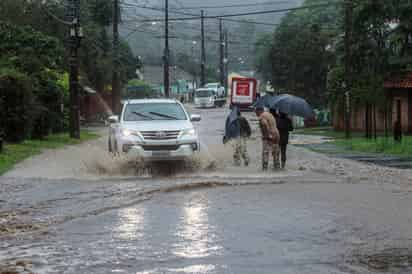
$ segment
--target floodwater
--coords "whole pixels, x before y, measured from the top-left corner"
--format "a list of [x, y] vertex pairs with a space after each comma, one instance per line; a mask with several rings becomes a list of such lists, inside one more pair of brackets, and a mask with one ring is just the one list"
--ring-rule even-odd
[[[22, 264], [35, 273], [357, 273], [411, 273], [408, 268], [412, 235], [410, 213], [408, 209], [412, 195], [387, 194], [381, 187], [362, 185], [356, 186], [331, 182], [312, 182], [300, 183], [291, 179], [260, 182], [187, 182], [170, 188], [170, 182], [157, 182], [160, 186], [146, 191], [138, 190], [136, 181], [123, 181], [119, 187], [123, 193], [109, 197], [91, 193], [70, 193], [66, 190], [63, 198], [35, 202], [26, 209], [37, 208], [38, 219], [53, 216], [48, 221], [53, 224], [34, 232], [3, 236], [0, 256], [4, 264]], [[388, 263], [377, 270], [364, 263], [363, 258], [373, 255], [372, 251], [383, 252], [391, 248], [396, 252], [407, 252], [400, 268], [394, 268]], [[106, 193], [114, 182], [102, 182], [102, 188]], [[61, 192], [54, 188], [49, 195], [54, 196]]]
[[[50, 151], [23, 163], [0, 179], [0, 273], [227, 273], [412, 273], [412, 182], [410, 172], [378, 167], [342, 159], [335, 159], [293, 146], [288, 151], [289, 159], [287, 169], [283, 171], [262, 173], [259, 169], [260, 144], [255, 119], [252, 114], [246, 114], [253, 126], [255, 138], [249, 142], [249, 152], [253, 160], [249, 167], [233, 167], [231, 147], [221, 145], [222, 131], [226, 112], [221, 109], [193, 111], [201, 113], [203, 120], [196, 125], [202, 138], [202, 154], [183, 163], [165, 163], [146, 166], [138, 165], [132, 159], [112, 157], [104, 150], [105, 139], [59, 151]], [[303, 137], [296, 137], [294, 142], [309, 142]]]

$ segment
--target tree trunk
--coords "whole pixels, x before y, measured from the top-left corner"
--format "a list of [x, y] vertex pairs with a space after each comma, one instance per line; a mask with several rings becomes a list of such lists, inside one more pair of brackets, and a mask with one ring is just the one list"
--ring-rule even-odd
[[369, 139], [369, 106], [367, 102], [365, 105], [365, 138]]
[[385, 138], [389, 137], [388, 136], [388, 105], [389, 104], [385, 103], [384, 116], [384, 124]]
[[377, 127], [376, 112], [376, 104], [374, 104], [373, 107], [373, 128], [374, 138], [376, 141], [377, 137]]

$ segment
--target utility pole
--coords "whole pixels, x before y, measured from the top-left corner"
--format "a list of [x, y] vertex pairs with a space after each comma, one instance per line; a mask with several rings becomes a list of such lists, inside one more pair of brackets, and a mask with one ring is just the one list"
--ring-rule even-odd
[[228, 32], [226, 28], [225, 33], [225, 41], [224, 56], [225, 54], [224, 61], [224, 67], [225, 77], [224, 82], [225, 92], [227, 96], [228, 92], [228, 85], [229, 67], [228, 49]]
[[168, 0], [165, 0], [165, 38], [164, 59], [164, 87], [165, 97], [169, 99], [170, 93], [170, 88], [169, 69], [170, 54], [169, 49], [169, 36], [168, 23], [169, 19], [168, 18]]
[[[193, 74], [192, 87], [194, 91], [196, 87], [197, 89], [197, 69], [194, 69]], [[194, 47], [197, 43], [196, 41], [192, 41], [191, 53], [191, 57], [195, 60]]]
[[352, 86], [352, 43], [352, 13], [353, 11], [352, 0], [345, 0], [345, 78], [345, 86], [344, 84], [345, 92], [345, 135], [348, 140], [351, 136], [350, 132], [351, 130], [351, 120], [350, 122], [351, 116], [350, 93]]
[[204, 25], [204, 12], [205, 11], [201, 10], [201, 78], [200, 80], [202, 88], [206, 83], [205, 74], [206, 57], [205, 54], [205, 44]]
[[120, 114], [120, 91], [119, 68], [119, 31], [118, 27], [119, 23], [119, 0], [113, 0], [113, 55], [112, 70], [113, 68], [112, 77], [112, 109], [115, 114]]
[[222, 27], [222, 19], [219, 19], [219, 36], [220, 34], [219, 45], [220, 63], [220, 83], [223, 87], [225, 80], [224, 82], [225, 77], [224, 60], [224, 50], [225, 44], [224, 39], [224, 35]]
[[70, 66], [69, 84], [70, 100], [70, 119], [69, 123], [70, 131], [70, 137], [76, 139], [80, 139], [80, 115], [79, 84], [78, 77], [79, 73], [78, 52], [80, 45], [81, 38], [83, 37], [82, 29], [80, 25], [80, 0], [69, 0], [68, 5], [68, 21], [71, 22], [69, 34], [70, 38], [69, 42], [70, 48], [69, 62]]

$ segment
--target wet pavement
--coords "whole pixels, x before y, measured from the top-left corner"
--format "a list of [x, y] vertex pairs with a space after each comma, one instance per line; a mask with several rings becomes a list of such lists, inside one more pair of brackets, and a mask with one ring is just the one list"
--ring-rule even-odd
[[[20, 164], [12, 171], [0, 178], [0, 273], [231, 273], [412, 273], [412, 175], [410, 171], [364, 164], [346, 159], [333, 158], [291, 145], [288, 151], [288, 168], [283, 171], [260, 173], [260, 148], [256, 120], [251, 113], [245, 114], [252, 123], [255, 138], [248, 143], [252, 161], [249, 167], [233, 167], [231, 149], [221, 144], [224, 119], [227, 109], [193, 110], [202, 115], [203, 120], [196, 125], [202, 137], [202, 154], [181, 166], [174, 163], [147, 168], [132, 166], [127, 159], [110, 157], [105, 150], [106, 139], [60, 150], [46, 152]], [[318, 140], [297, 135], [293, 140], [294, 144], [314, 143]]]

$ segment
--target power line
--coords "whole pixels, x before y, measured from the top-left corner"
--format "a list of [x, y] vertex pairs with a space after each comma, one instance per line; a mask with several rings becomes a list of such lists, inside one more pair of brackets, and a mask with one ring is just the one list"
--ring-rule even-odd
[[[205, 16], [202, 18], [206, 19], [215, 19], [231, 17], [245, 16], [252, 15], [257, 15], [275, 13], [280, 13], [284, 12], [301, 10], [305, 9], [309, 9], [325, 7], [340, 4], [336, 2], [333, 3], [329, 3], [312, 5], [297, 7], [280, 9], [268, 10], [243, 13], [226, 14], [220, 15]], [[185, 17], [169, 18], [169, 21], [180, 21], [193, 20], [197, 20], [201, 19], [201, 17], [197, 16], [195, 17]], [[153, 19], [141, 20], [132, 20], [130, 21], [147, 22], [163, 22], [164, 20], [165, 19], [154, 18]]]
[[[188, 28], [197, 31], [201, 32], [201, 28], [195, 26], [190, 24], [187, 24], [186, 22], [182, 22], [185, 23], [185, 28]], [[240, 39], [248, 39], [251, 37], [247, 35], [236, 34], [232, 34], [232, 36], [234, 36]], [[130, 26], [137, 31], [129, 33], [125, 38], [126, 39], [130, 36], [136, 32], [140, 32], [136, 30], [141, 26], [138, 26], [137, 28], [134, 26]], [[212, 34], [219, 35], [219, 31], [208, 30], [207, 32], [210, 34]], [[126, 24], [130, 24], [130, 22], [125, 22]], [[125, 26], [125, 24], [122, 25]]]
[[[130, 37], [131, 35], [132, 34], [137, 32], [151, 35], [153, 38], [160, 39], [164, 39], [164, 35], [162, 33], [139, 29], [131, 26], [124, 26], [125, 30], [126, 29], [131, 31], [124, 37]], [[200, 41], [202, 37], [198, 36], [191, 36], [180, 33], [175, 33], [170, 35], [169, 34], [169, 38], [180, 39], [178, 40], [189, 41]], [[235, 45], [237, 47], [241, 45], [243, 46], [248, 45], [254, 45], [254, 43], [247, 43], [243, 41], [239, 41], [233, 40], [227, 42], [230, 44]], [[217, 43], [220, 41], [209, 36], [205, 36], [206, 40], [212, 42]]]
[[[142, 5], [131, 3], [124, 3], [123, 1], [122, 5], [132, 7], [136, 7], [138, 8], [151, 10], [160, 12], [164, 12], [164, 8]], [[236, 22], [247, 23], [260, 25], [273, 26], [278, 26], [278, 24], [262, 22], [253, 21], [249, 20], [240, 20], [224, 18], [223, 20], [225, 21]], [[177, 14], [197, 17], [198, 15], [196, 14], [178, 11], [175, 9], [169, 9], [169, 12], [172, 13]], [[216, 19], [220, 19], [222, 18], [218, 18]]]
[[184, 10], [195, 9], [215, 9], [226, 8], [243, 7], [247, 7], [261, 5], [269, 5], [284, 4], [291, 3], [288, 1], [276, 1], [272, 2], [268, 1], [268, 2], [257, 3], [241, 4], [226, 5], [214, 6], [187, 6], [180, 8]]
[[270, 23], [255, 21], [245, 20], [241, 20], [225, 18], [222, 20], [226, 21], [242, 23], [247, 23], [259, 25], [272, 26], [277, 26], [280, 24], [276, 23]]

